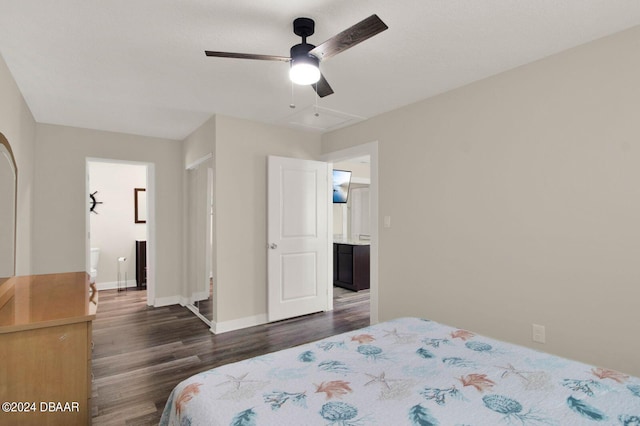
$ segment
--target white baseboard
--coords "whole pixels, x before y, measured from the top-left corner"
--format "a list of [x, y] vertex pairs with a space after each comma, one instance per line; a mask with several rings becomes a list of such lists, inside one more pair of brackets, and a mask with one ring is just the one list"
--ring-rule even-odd
[[[106, 282], [96, 283], [96, 286], [97, 290], [106, 290], [117, 289], [118, 287], [118, 282], [116, 281], [114, 282]], [[137, 284], [135, 280], [127, 280], [126, 285], [127, 288], [133, 288], [137, 287]]]
[[173, 305], [179, 305], [185, 307], [189, 307], [187, 306], [194, 303], [189, 298], [178, 295], [172, 296], [160, 298], [156, 298], [155, 302], [153, 306], [158, 307]]
[[198, 301], [203, 301], [208, 299], [210, 295], [209, 296], [209, 291], [203, 291], [199, 292], [192, 294], [191, 301], [192, 299], [192, 303]]
[[264, 324], [268, 323], [266, 314], [259, 315], [253, 316], [228, 321], [218, 322], [211, 321], [211, 326], [210, 331], [214, 334], [218, 334]]
[[161, 307], [180, 304], [180, 305], [184, 306], [181, 302], [181, 297], [179, 296], [171, 296], [169, 297], [156, 298], [155, 300], [154, 307]]
[[179, 299], [179, 304], [184, 307], [189, 307], [187, 306], [192, 305], [196, 302], [192, 300], [192, 299], [188, 297], [180, 296]]
[[[265, 324], [268, 322], [266, 314], [262, 314], [258, 315], [227, 321], [219, 322], [212, 321], [207, 318], [201, 317], [201, 318], [205, 319], [205, 322], [210, 324], [210, 331], [214, 334], [219, 334], [259, 325]], [[178, 295], [161, 298], [156, 298], [154, 305], [156, 307], [160, 307], [179, 304], [193, 311], [196, 315], [201, 316], [191, 308], [189, 299]]]

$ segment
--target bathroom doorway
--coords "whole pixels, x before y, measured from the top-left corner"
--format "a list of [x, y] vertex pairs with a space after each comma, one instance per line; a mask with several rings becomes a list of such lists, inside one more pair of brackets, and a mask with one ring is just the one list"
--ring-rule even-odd
[[98, 290], [116, 289], [120, 291], [146, 291], [147, 304], [153, 304], [152, 255], [152, 221], [153, 215], [151, 211], [153, 196], [150, 175], [152, 164], [92, 158], [87, 160], [87, 190], [89, 207], [87, 211], [87, 254], [88, 271]]
[[[364, 170], [353, 174], [352, 182], [357, 195], [352, 198], [358, 198], [359, 207], [354, 211], [342, 206], [338, 206], [334, 204], [332, 213], [334, 240], [342, 238], [357, 239], [359, 244], [368, 241], [370, 262], [369, 275], [370, 286], [369, 291], [370, 320], [373, 325], [378, 322], [379, 315], [378, 308], [378, 246], [379, 242], [378, 231], [378, 141], [363, 144], [325, 154], [322, 159], [327, 162], [331, 162], [334, 169], [345, 168], [354, 171], [363, 167], [368, 170], [369, 177], [364, 176]], [[368, 206], [369, 213], [364, 221], [361, 213], [364, 203]], [[353, 222], [361, 221], [354, 227]]]

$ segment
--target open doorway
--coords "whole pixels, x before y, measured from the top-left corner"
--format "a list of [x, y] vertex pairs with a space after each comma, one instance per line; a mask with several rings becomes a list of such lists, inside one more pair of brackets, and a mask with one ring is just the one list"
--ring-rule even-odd
[[[369, 275], [370, 319], [372, 324], [378, 323], [378, 146], [377, 141], [343, 150], [332, 152], [325, 155], [322, 160], [333, 163], [333, 169], [349, 169], [352, 173], [349, 197], [350, 203], [333, 205], [333, 229], [334, 241], [347, 242], [346, 251], [351, 247], [350, 253], [334, 253], [334, 271], [338, 271], [341, 267], [335, 261], [344, 258], [356, 260], [356, 252], [366, 252], [369, 263]], [[341, 279], [334, 273], [333, 282]], [[334, 249], [339, 250], [341, 246], [334, 244]], [[347, 277], [353, 271], [346, 271]]]
[[348, 241], [362, 243], [369, 242], [371, 233], [370, 208], [370, 156], [366, 155], [333, 163], [333, 170], [349, 171], [350, 179], [348, 190], [342, 202], [333, 202], [333, 231], [334, 241]]
[[87, 213], [87, 269], [98, 290], [144, 291], [148, 304], [153, 304], [152, 256], [151, 237], [153, 226], [153, 188], [151, 184], [152, 165], [145, 163], [129, 162], [107, 159], [87, 158], [87, 192], [89, 200], [89, 207]]

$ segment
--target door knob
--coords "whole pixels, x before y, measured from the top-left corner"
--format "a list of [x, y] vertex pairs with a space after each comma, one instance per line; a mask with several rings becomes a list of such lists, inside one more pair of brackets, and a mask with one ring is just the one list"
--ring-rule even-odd
[[272, 242], [269, 246], [270, 249], [275, 249], [277, 248], [277, 244], [273, 243]]

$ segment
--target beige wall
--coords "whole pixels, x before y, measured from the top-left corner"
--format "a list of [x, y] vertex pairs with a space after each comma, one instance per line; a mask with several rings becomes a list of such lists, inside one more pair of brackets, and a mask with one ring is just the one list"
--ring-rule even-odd
[[183, 176], [182, 144], [178, 141], [51, 125], [37, 124], [37, 135], [34, 203], [33, 216], [33, 257], [35, 273], [46, 273], [85, 270], [85, 226], [88, 203], [86, 191], [86, 158], [96, 158], [152, 163], [155, 171], [156, 204], [155, 208], [156, 246], [156, 298], [176, 298], [182, 275], [182, 183]]
[[[556, 354], [640, 375], [640, 316], [637, 309], [640, 296], [640, 124], [639, 43], [640, 27], [635, 28], [323, 136], [324, 153], [375, 140], [379, 141], [380, 216], [392, 216], [392, 228], [379, 228], [380, 318], [384, 320], [405, 315], [422, 316]], [[531, 323], [546, 325], [547, 343], [542, 345], [531, 342]]]
[[215, 275], [217, 314], [216, 323], [237, 320], [246, 321], [242, 324], [250, 324], [252, 318], [257, 321], [266, 316], [266, 277], [267, 273], [266, 252], [266, 211], [267, 189], [266, 176], [267, 156], [272, 155], [311, 159], [320, 158], [320, 135], [228, 117], [216, 116], [215, 154], [215, 197], [216, 247], [217, 257]]
[[183, 144], [184, 166], [185, 170], [189, 166], [200, 160], [204, 157], [214, 152], [215, 146], [216, 118], [217, 117], [213, 116], [212, 117], [185, 139]]
[[27, 275], [32, 273], [31, 251], [32, 243], [31, 224], [33, 192], [33, 177], [35, 137], [35, 121], [1, 55], [0, 58], [0, 131], [10, 143], [18, 167], [18, 192], [16, 242], [16, 275]]

